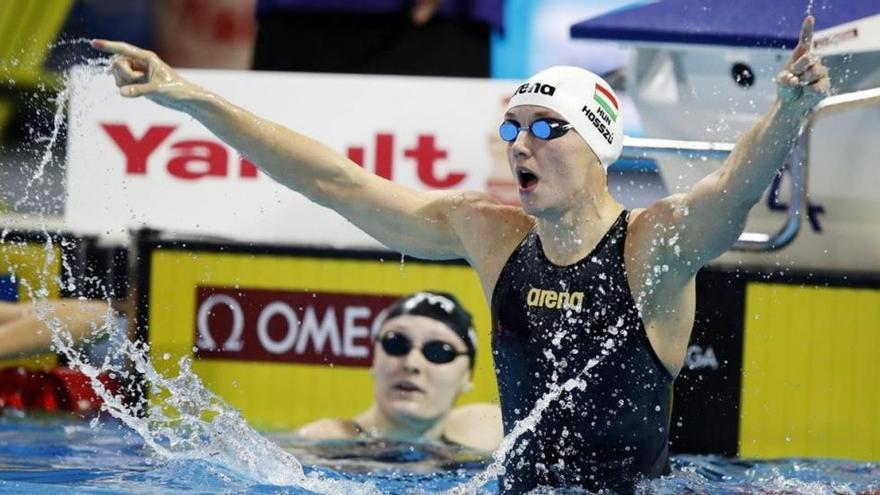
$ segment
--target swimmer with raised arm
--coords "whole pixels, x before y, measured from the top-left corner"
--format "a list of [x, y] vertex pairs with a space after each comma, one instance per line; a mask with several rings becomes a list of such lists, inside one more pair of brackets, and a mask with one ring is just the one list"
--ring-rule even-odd
[[621, 155], [623, 132], [615, 94], [605, 81], [585, 70], [558, 66], [536, 74], [513, 93], [501, 128], [511, 171], [517, 178], [522, 208], [503, 206], [481, 192], [418, 192], [373, 175], [320, 142], [262, 119], [185, 80], [152, 53], [121, 43], [95, 40], [93, 47], [115, 55], [112, 70], [123, 97], [144, 97], [191, 115], [279, 182], [334, 210], [387, 246], [413, 256], [432, 259], [465, 258], [476, 271], [492, 308], [494, 353], [505, 432], [528, 413], [551, 386], [579, 378], [583, 386], [571, 388], [547, 409], [533, 431], [506, 458], [500, 490], [520, 494], [540, 485], [631, 493], [639, 479], [659, 476], [668, 470], [668, 442], [671, 384], [682, 366], [694, 319], [695, 277], [698, 269], [730, 248], [742, 232], [748, 215], [788, 155], [807, 113], [829, 92], [827, 70], [811, 49], [814, 19], [810, 15], [804, 20], [799, 43], [777, 79], [778, 99], [760, 121], [743, 134], [723, 166], [697, 183], [690, 192], [667, 197], [645, 209], [627, 211], [608, 192], [606, 169]]
[[458, 445], [483, 452], [491, 452], [497, 448], [502, 438], [502, 425], [498, 407], [490, 404], [469, 404], [454, 409], [456, 398], [474, 388], [471, 381], [477, 348], [477, 337], [472, 325], [471, 316], [451, 293], [419, 292], [403, 297], [392, 305], [376, 337], [371, 373], [374, 379], [374, 403], [365, 411], [351, 419], [322, 419], [304, 426], [298, 431], [302, 436], [312, 439], [348, 439], [365, 438]]

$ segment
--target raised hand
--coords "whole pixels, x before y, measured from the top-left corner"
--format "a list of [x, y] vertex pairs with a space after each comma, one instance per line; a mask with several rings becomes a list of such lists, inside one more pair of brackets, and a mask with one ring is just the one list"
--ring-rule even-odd
[[443, 2], [443, 0], [416, 0], [411, 10], [410, 14], [413, 25], [418, 26], [422, 26], [431, 20]]
[[777, 76], [778, 96], [783, 105], [798, 108], [806, 113], [827, 96], [830, 90], [830, 82], [827, 69], [822, 63], [821, 58], [812, 51], [812, 43], [814, 23], [814, 18], [808, 15], [804, 20], [800, 34], [799, 40], [784, 68]]
[[181, 77], [152, 51], [145, 50], [126, 43], [96, 39], [91, 41], [91, 46], [100, 51], [114, 55], [112, 59], [111, 70], [122, 96], [131, 98], [143, 96], [161, 105], [172, 108], [180, 109], [188, 98], [192, 96], [195, 86]]

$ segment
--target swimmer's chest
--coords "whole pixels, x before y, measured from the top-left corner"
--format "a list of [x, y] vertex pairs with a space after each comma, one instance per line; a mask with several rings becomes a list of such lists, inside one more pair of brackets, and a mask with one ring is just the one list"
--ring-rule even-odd
[[611, 231], [591, 254], [575, 263], [564, 267], [553, 265], [542, 254], [536, 233], [532, 232], [514, 253], [506, 265], [493, 301], [493, 336], [503, 341], [507, 338], [535, 345], [557, 347], [591, 347], [607, 345], [607, 338], [620, 339], [631, 333], [628, 327], [640, 327], [623, 266], [622, 239]]

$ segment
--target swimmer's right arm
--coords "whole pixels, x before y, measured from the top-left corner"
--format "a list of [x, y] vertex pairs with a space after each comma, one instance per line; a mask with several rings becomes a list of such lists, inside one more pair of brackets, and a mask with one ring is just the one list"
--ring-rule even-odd
[[246, 156], [264, 172], [278, 182], [304, 195], [314, 202], [335, 210], [357, 226], [387, 246], [413, 256], [434, 259], [451, 259], [467, 257], [466, 248], [450, 218], [450, 213], [464, 202], [459, 193], [415, 191], [372, 174], [320, 142], [259, 117], [184, 79], [153, 53], [124, 43], [94, 39], [91, 46], [104, 52], [114, 54], [113, 73], [122, 95], [126, 97], [143, 96], [161, 105], [184, 112], [194, 117], [221, 139]]

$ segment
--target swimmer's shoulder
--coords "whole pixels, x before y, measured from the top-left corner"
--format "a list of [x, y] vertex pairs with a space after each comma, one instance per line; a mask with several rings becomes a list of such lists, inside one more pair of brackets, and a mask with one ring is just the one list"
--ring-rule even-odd
[[475, 403], [461, 406], [451, 411], [447, 419], [444, 431], [444, 438], [447, 442], [486, 452], [494, 451], [500, 444], [503, 437], [503, 427], [500, 409], [497, 405], [486, 403]]
[[646, 209], [644, 208], [637, 208], [630, 210], [627, 216], [627, 220], [628, 224], [632, 224], [640, 215], [646, 211]]
[[357, 438], [362, 433], [360, 428], [354, 421], [335, 418], [323, 418], [307, 424], [301, 427], [297, 430], [297, 434], [304, 438], [314, 440], [347, 439]]
[[482, 267], [487, 267], [489, 272], [499, 271], [510, 255], [534, 225], [534, 219], [519, 207], [504, 204], [485, 193], [473, 191], [463, 191], [448, 196], [448, 217], [453, 228], [460, 239], [468, 255], [468, 259], [478, 270]]
[[447, 208], [450, 218], [461, 220], [475, 213], [497, 219], [502, 219], [512, 223], [533, 223], [534, 219], [524, 212], [520, 207], [505, 204], [484, 192], [476, 191], [454, 191], [446, 195], [444, 199], [447, 204]]

